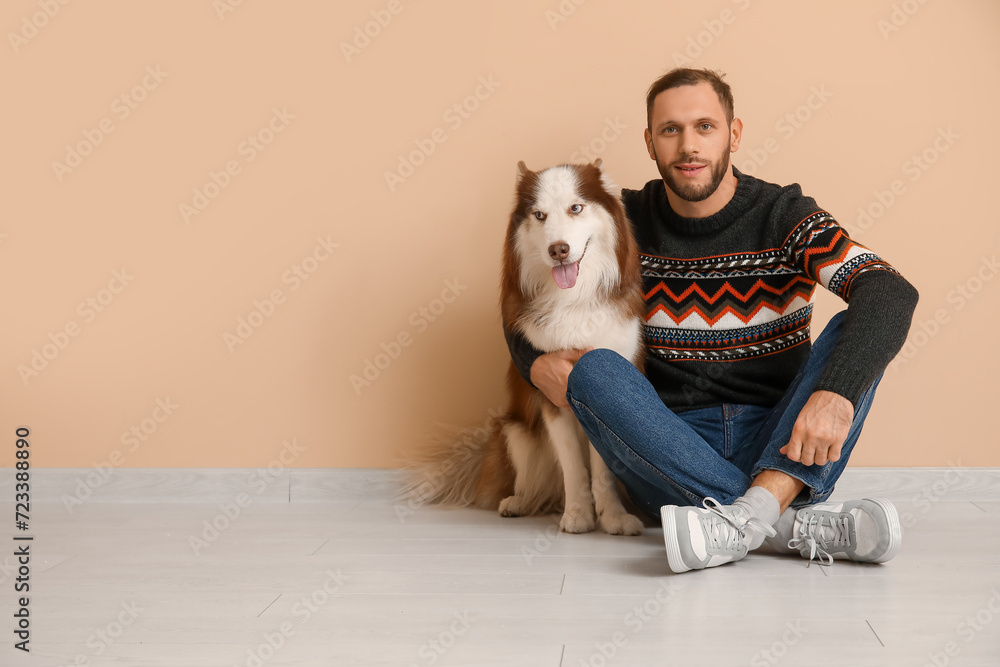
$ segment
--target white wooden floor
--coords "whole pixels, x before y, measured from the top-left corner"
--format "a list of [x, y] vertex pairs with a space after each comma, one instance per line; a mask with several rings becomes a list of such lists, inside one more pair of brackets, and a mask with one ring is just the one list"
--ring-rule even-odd
[[707, 571], [669, 575], [659, 526], [638, 538], [558, 534], [554, 517], [504, 520], [488, 512], [422, 507], [400, 519], [399, 507], [386, 497], [367, 500], [251, 504], [196, 556], [188, 540], [222, 514], [218, 504], [88, 502], [69, 514], [60, 503], [32, 503], [31, 654], [13, 649], [14, 558], [0, 556], [1, 665], [245, 666], [250, 665], [515, 665], [519, 667], [777, 665], [801, 666], [926, 665], [1000, 665], [1000, 501], [901, 502], [896, 505], [911, 516], [899, 556], [884, 566], [838, 562], [828, 569], [791, 557], [755, 552], [743, 561]]

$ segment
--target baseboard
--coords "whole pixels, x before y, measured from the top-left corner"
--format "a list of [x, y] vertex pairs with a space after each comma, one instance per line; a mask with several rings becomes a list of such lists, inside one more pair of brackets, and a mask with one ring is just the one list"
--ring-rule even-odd
[[[215, 503], [231, 502], [243, 494], [257, 502], [355, 502], [363, 500], [394, 498], [402, 480], [400, 470], [359, 468], [287, 469], [272, 472], [262, 469], [226, 468], [121, 468], [102, 471], [92, 468], [36, 468], [31, 471], [30, 497], [33, 502], [61, 502], [69, 506], [86, 502], [140, 503], [148, 502]], [[1000, 468], [859, 468], [847, 468], [838, 482], [832, 499], [847, 499], [875, 495], [898, 501], [915, 501], [921, 499], [956, 501], [1000, 501]], [[0, 502], [14, 501], [15, 470], [3, 467], [0, 471]]]

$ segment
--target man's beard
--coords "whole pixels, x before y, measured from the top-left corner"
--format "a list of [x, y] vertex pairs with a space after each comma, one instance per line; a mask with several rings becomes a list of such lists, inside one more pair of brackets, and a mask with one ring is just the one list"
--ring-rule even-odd
[[711, 179], [709, 183], [700, 185], [688, 182], [688, 178], [677, 175], [673, 166], [664, 164], [656, 155], [656, 162], [658, 170], [667, 186], [683, 200], [691, 202], [703, 201], [712, 195], [718, 188], [730, 167], [729, 154], [724, 154], [722, 159], [712, 165], [706, 161], [685, 157], [674, 164], [706, 164], [711, 171]]

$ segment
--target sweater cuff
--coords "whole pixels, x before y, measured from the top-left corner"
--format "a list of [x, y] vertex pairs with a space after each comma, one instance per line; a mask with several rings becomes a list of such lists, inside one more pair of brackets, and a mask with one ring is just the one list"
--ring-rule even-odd
[[846, 370], [831, 368], [832, 364], [828, 364], [816, 385], [814, 391], [823, 390], [838, 394], [850, 401], [856, 413], [862, 395], [869, 385], [867, 378], [862, 378]]
[[530, 371], [534, 361], [544, 353], [536, 348], [520, 333], [512, 331], [504, 325], [504, 332], [513, 364], [521, 376], [530, 386], [534, 387], [530, 377]]

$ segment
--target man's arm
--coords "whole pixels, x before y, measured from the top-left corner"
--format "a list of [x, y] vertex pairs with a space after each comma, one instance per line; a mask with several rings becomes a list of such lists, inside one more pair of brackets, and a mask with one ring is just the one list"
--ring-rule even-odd
[[575, 363], [587, 350], [563, 350], [545, 354], [533, 346], [521, 333], [513, 331], [505, 325], [504, 331], [513, 362], [523, 379], [534, 387], [540, 390], [556, 407], [569, 408], [566, 397], [568, 377]]
[[831, 358], [816, 385], [816, 390], [827, 390], [845, 396], [856, 409], [862, 394], [886, 369], [905, 343], [919, 295], [916, 289], [900, 274], [886, 270], [867, 271], [854, 277], [848, 294], [842, 296], [848, 304], [840, 337], [831, 354]]
[[[890, 265], [868, 249], [856, 243], [830, 218], [801, 236], [812, 240], [796, 250], [796, 257], [808, 275], [847, 302], [848, 306], [840, 336], [812, 395], [797, 418], [790, 441], [780, 451], [793, 460], [808, 465], [839, 461], [841, 448], [848, 434], [861, 395], [885, 370], [905, 342], [918, 298], [917, 290]], [[841, 258], [840, 262], [829, 263], [831, 254]]]
[[513, 331], [504, 321], [504, 333], [513, 362], [523, 379], [534, 386], [531, 380], [531, 369], [534, 361], [544, 353], [533, 346], [521, 332]]

